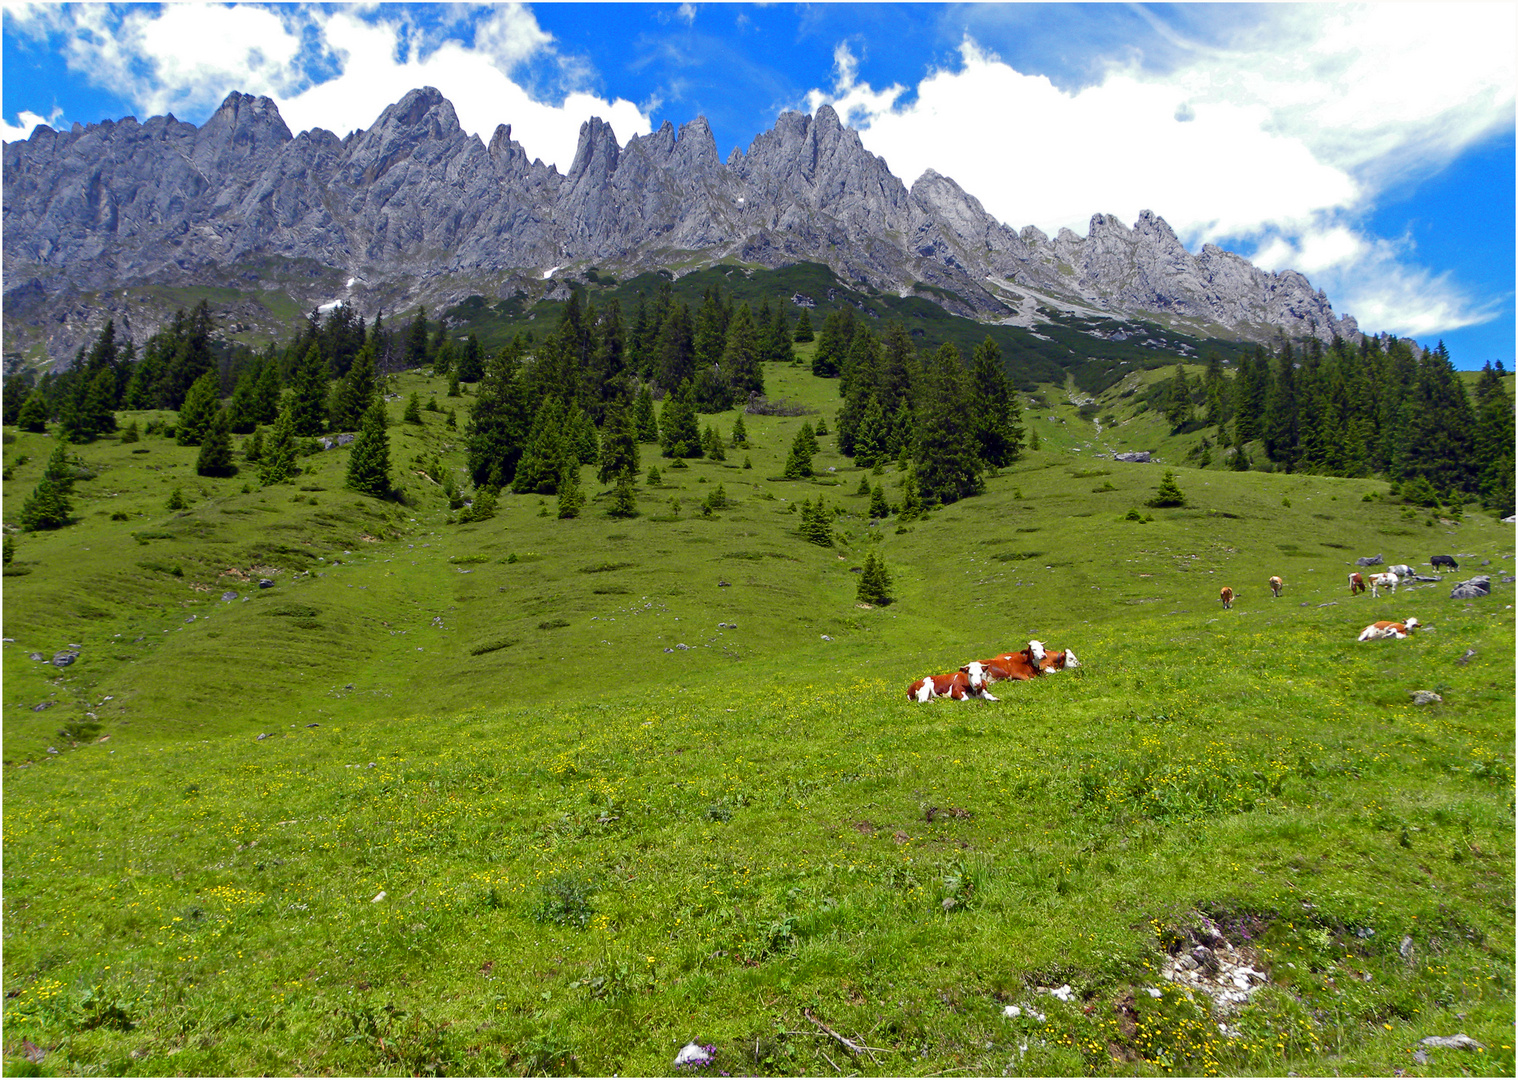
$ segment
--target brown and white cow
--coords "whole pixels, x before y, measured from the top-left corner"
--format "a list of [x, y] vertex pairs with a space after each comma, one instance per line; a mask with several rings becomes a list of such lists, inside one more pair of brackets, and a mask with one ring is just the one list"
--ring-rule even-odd
[[1379, 597], [1379, 590], [1386, 589], [1395, 594], [1398, 581], [1398, 575], [1394, 573], [1369, 574], [1368, 580], [1372, 597]]
[[1039, 665], [1041, 673], [1048, 674], [1079, 667], [1080, 662], [1072, 651], [1067, 649], [1057, 653], [1047, 653]]
[[1381, 621], [1372, 624], [1364, 629], [1359, 636], [1358, 640], [1362, 642], [1381, 639], [1404, 639], [1415, 629], [1421, 625], [1416, 618], [1407, 618], [1405, 622]]
[[1364, 576], [1357, 572], [1348, 575], [1348, 580], [1350, 591], [1352, 596], [1358, 593], [1363, 593], [1367, 588]]
[[1220, 591], [1220, 599], [1224, 609], [1231, 609], [1234, 598], [1234, 592], [1231, 587], [1223, 586]]
[[953, 700], [963, 700], [978, 696], [991, 701], [998, 700], [985, 691], [983, 683], [979, 690], [972, 685], [970, 675], [962, 670], [947, 674], [927, 676], [912, 683], [908, 688], [907, 695], [909, 701], [924, 703], [938, 697], [947, 697]]
[[1269, 578], [1268, 583], [1274, 597], [1279, 597], [1284, 587], [1282, 579], [1278, 576], [1273, 576]]
[[[1043, 643], [1035, 640], [1030, 640], [1027, 647], [1019, 652], [1003, 654], [988, 660], [978, 661], [987, 683], [1006, 680], [1027, 681], [1042, 674], [1041, 666], [1047, 655]], [[969, 666], [960, 670], [965, 673]]]

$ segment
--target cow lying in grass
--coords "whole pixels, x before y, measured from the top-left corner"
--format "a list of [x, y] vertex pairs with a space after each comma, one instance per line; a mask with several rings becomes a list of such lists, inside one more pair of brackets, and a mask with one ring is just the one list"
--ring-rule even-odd
[[1072, 650], [1067, 649], [1057, 653], [1048, 653], [1040, 663], [1039, 667], [1042, 674], [1050, 674], [1081, 666]]
[[1421, 625], [1416, 618], [1407, 618], [1405, 622], [1379, 621], [1365, 628], [1359, 636], [1358, 640], [1362, 642], [1381, 639], [1404, 639], [1415, 629]]
[[[979, 670], [973, 676], [965, 668], [949, 674], [927, 676], [912, 683], [908, 688], [907, 695], [909, 701], [924, 703], [939, 697], [947, 697], [953, 700], [965, 700], [971, 697], [979, 697], [991, 701], [998, 700], [985, 689], [987, 681]], [[979, 668], [978, 664], [966, 666]]]
[[[1025, 681], [1038, 677], [1042, 672], [1042, 665], [1047, 655], [1043, 643], [1031, 639], [1025, 649], [1015, 653], [1002, 654], [990, 659], [976, 662], [988, 683], [1008, 680]], [[972, 664], [960, 670], [967, 673]]]

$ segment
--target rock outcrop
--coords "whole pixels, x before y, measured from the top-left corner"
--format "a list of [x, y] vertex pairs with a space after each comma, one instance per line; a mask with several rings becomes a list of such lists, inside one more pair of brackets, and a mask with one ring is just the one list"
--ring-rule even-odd
[[827, 263], [844, 280], [904, 294], [926, 283], [933, 299], [961, 315], [1031, 325], [1051, 308], [1169, 321], [1182, 330], [1266, 339], [1275, 336], [1356, 336], [1354, 320], [1335, 315], [1326, 297], [1295, 272], [1268, 273], [1215, 246], [1190, 255], [1163, 219], [1145, 211], [1131, 229], [1109, 215], [1095, 214], [1085, 238], [1064, 229], [1053, 241], [1032, 226], [1017, 231], [997, 221], [953, 180], [929, 170], [908, 189], [827, 105], [809, 117], [792, 111], [724, 162], [704, 118], [619, 143], [610, 126], [594, 117], [582, 125], [576, 157], [565, 175], [528, 157], [503, 124], [487, 144], [462, 130], [452, 105], [435, 89], [423, 87], [385, 109], [371, 128], [341, 137], [319, 128], [293, 136], [272, 100], [233, 93], [201, 128], [169, 116], [36, 131], [3, 149], [6, 338], [44, 335], [55, 358], [81, 344], [91, 317], [132, 321], [102, 293], [140, 284], [214, 284], [254, 290], [277, 275], [300, 298], [334, 299], [334, 288], [371, 307], [397, 307], [491, 291], [510, 296], [509, 284], [594, 265], [624, 272], [733, 259], [774, 267], [805, 260]]

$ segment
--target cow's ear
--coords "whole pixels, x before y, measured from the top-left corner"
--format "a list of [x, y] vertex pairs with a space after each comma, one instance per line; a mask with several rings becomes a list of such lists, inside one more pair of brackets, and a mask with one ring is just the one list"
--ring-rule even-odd
[[960, 672], [968, 674], [969, 672], [969, 664], [962, 666], [959, 670]]

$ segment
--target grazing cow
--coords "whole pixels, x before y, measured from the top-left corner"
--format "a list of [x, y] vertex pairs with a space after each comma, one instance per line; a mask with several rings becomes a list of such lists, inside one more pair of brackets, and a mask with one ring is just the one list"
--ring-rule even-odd
[[1415, 629], [1421, 625], [1416, 618], [1409, 618], [1404, 622], [1380, 621], [1372, 624], [1364, 629], [1359, 636], [1358, 640], [1362, 642], [1371, 640], [1384, 639], [1404, 639]]
[[1050, 674], [1081, 666], [1072, 650], [1067, 649], [1057, 653], [1046, 654], [1039, 666], [1041, 673]]
[[1446, 555], [1433, 555], [1430, 560], [1432, 567], [1436, 570], [1443, 566], [1447, 567], [1451, 570], [1458, 570], [1458, 564], [1453, 557]]
[[1397, 575], [1399, 579], [1406, 579], [1415, 577], [1416, 573], [1412, 567], [1406, 564], [1397, 564], [1388, 568], [1388, 573]]
[[1351, 573], [1348, 577], [1349, 588], [1352, 596], [1358, 593], [1363, 593], [1367, 588], [1364, 576], [1359, 573]]
[[1229, 587], [1225, 586], [1220, 589], [1220, 599], [1225, 610], [1231, 608], [1234, 598], [1234, 591]]
[[1027, 648], [1019, 652], [1003, 654], [988, 660], [978, 662], [984, 673], [987, 683], [1006, 680], [1027, 681], [1041, 674], [1041, 666], [1047, 655], [1043, 643], [1035, 640], [1030, 640]]
[[1394, 594], [1398, 583], [1398, 577], [1395, 573], [1371, 574], [1368, 579], [1372, 598], [1378, 597], [1380, 589], [1387, 589]]
[[1273, 576], [1269, 578], [1268, 583], [1274, 597], [1280, 596], [1284, 587], [1282, 579], [1278, 576]]

